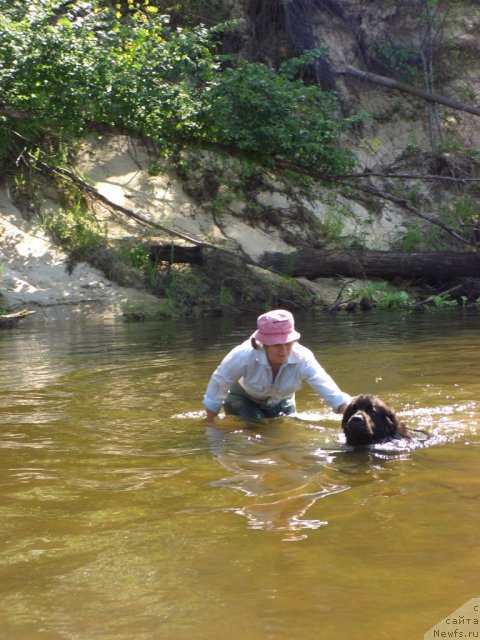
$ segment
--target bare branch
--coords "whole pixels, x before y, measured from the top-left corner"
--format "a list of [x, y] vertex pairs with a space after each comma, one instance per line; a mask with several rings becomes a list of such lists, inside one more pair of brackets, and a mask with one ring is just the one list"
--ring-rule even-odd
[[480, 178], [461, 178], [450, 176], [422, 174], [399, 173], [395, 174], [389, 173], [378, 173], [366, 171], [361, 173], [353, 174], [346, 174], [339, 177], [342, 179], [351, 179], [371, 177], [379, 177], [393, 179], [407, 179], [427, 181], [448, 181], [458, 183], [471, 183], [480, 182]]
[[480, 108], [469, 105], [441, 96], [424, 91], [402, 82], [397, 81], [391, 78], [368, 72], [362, 71], [351, 66], [347, 66], [344, 71], [337, 72], [342, 75], [348, 75], [389, 88], [398, 90], [421, 98], [427, 101], [444, 105], [451, 108], [464, 111], [472, 114], [476, 116], [480, 116]]
[[52, 167], [46, 163], [38, 160], [36, 162], [37, 166], [51, 174], [57, 175], [64, 179], [67, 179], [77, 185], [81, 190], [110, 208], [119, 212], [130, 218], [175, 237], [178, 237], [195, 245], [214, 247], [214, 245], [194, 238], [180, 231], [169, 228], [154, 221], [132, 210], [117, 204], [105, 197], [85, 181], [73, 172], [63, 168], [57, 167]]
[[349, 280], [345, 281], [339, 291], [333, 304], [328, 307], [326, 311], [327, 315], [330, 315], [336, 312], [343, 301], [343, 293], [346, 287], [356, 281], [354, 280]]
[[469, 246], [473, 246], [472, 242], [459, 234], [450, 226], [439, 219], [422, 212], [412, 205], [408, 200], [380, 190], [368, 185], [349, 185], [353, 188], [376, 196], [394, 203], [409, 211], [418, 217], [427, 221], [443, 229], [448, 234], [460, 242]]
[[[347, 183], [350, 188], [365, 192], [385, 200], [392, 202], [401, 207], [409, 211], [418, 217], [427, 221], [441, 228], [448, 234], [460, 242], [469, 246], [475, 246], [472, 242], [465, 238], [455, 231], [455, 229], [448, 225], [438, 218], [431, 216], [422, 212], [415, 207], [406, 199], [381, 190], [366, 184], [355, 184]], [[287, 169], [300, 171], [311, 177], [321, 180], [333, 182], [343, 182], [346, 176], [329, 176], [305, 167], [300, 167], [282, 162], [277, 162], [276, 169]]]

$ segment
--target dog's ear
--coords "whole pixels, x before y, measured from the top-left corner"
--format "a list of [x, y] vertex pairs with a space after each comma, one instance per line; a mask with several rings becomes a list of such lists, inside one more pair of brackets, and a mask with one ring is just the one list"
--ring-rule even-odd
[[389, 421], [397, 427], [399, 426], [399, 421], [395, 413], [390, 407], [386, 406], [384, 407], [385, 415]]
[[408, 430], [405, 424], [399, 420], [397, 416], [394, 411], [387, 407], [385, 414], [386, 421], [387, 421], [391, 430], [391, 435], [397, 435], [401, 437], [409, 439], [410, 437]]
[[390, 433], [391, 435], [395, 435], [399, 430], [399, 422], [395, 414], [391, 411], [387, 411], [385, 415], [385, 419], [387, 424], [388, 424]]

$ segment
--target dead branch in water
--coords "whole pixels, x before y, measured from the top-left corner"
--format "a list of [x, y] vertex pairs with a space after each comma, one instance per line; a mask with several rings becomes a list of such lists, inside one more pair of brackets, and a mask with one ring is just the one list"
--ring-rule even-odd
[[26, 309], [21, 310], [16, 312], [12, 312], [7, 314], [0, 314], [0, 328], [10, 327], [15, 326], [16, 322], [30, 315], [35, 313], [35, 311]]

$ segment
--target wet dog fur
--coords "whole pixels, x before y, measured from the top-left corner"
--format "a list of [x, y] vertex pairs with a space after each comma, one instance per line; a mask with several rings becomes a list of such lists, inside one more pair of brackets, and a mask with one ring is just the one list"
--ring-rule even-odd
[[358, 395], [350, 401], [342, 417], [342, 426], [348, 446], [362, 446], [402, 439], [411, 439], [408, 429], [397, 417], [393, 409], [377, 397], [372, 395]]

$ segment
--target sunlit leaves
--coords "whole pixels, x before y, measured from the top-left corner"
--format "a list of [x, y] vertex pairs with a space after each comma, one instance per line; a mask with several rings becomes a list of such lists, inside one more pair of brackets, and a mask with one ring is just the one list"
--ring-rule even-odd
[[215, 52], [223, 27], [208, 29], [202, 26], [187, 29], [171, 28], [167, 16], [163, 16], [146, 0], [109, 3], [99, 0], [62, 3], [45, 0], [14, 0], [0, 17], [0, 87], [3, 105], [28, 112], [34, 117], [29, 123], [29, 135], [40, 134], [47, 129], [61, 135], [81, 135], [93, 123], [117, 128], [150, 138], [168, 148], [175, 144], [202, 141], [230, 146], [254, 155], [259, 162], [268, 163], [279, 157], [324, 170], [339, 171], [350, 165], [349, 157], [336, 149], [335, 139], [347, 122], [335, 119], [336, 103], [332, 96], [294, 79], [294, 63], [279, 73], [263, 65], [224, 59]]
[[234, 145], [243, 150], [254, 153], [261, 162], [267, 163], [280, 156], [300, 165], [313, 166], [318, 170], [331, 171], [347, 170], [351, 162], [349, 155], [335, 148], [334, 142], [340, 132], [345, 129], [347, 121], [336, 121], [333, 116], [337, 107], [336, 100], [332, 94], [322, 92], [315, 86], [306, 87], [301, 81], [292, 79], [261, 64], [246, 63], [226, 70], [220, 75], [212, 79], [206, 87], [204, 107], [199, 116], [207, 124], [210, 135], [220, 143]]

